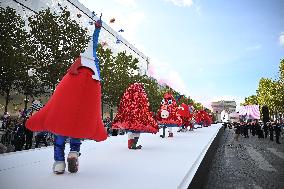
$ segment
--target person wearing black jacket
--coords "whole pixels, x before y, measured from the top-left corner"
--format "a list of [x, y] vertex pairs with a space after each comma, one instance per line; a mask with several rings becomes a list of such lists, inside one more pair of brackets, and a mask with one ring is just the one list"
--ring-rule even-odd
[[258, 136], [258, 138], [264, 138], [263, 130], [262, 130], [260, 125], [257, 121], [255, 126], [256, 128], [256, 132]]
[[226, 130], [227, 126], [227, 122], [225, 122], [224, 124], [223, 122], [224, 130]]
[[25, 130], [23, 125], [24, 124], [19, 121], [21, 120], [18, 120], [16, 124], [16, 126], [14, 130], [14, 137], [13, 144], [15, 147], [14, 151], [21, 151], [23, 148], [25, 141]]
[[270, 123], [268, 127], [270, 138], [271, 141], [273, 141], [273, 129], [274, 131], [272, 124]]
[[249, 138], [248, 131], [249, 133], [249, 127], [246, 123], [242, 123], [243, 125], [243, 129], [244, 127], [243, 132], [245, 138]]
[[279, 139], [281, 131], [281, 127], [279, 123], [276, 123], [274, 126], [275, 135], [276, 139], [276, 143], [278, 144], [282, 144], [279, 142]]
[[268, 125], [266, 125], [270, 123], [264, 123], [263, 129], [264, 131], [265, 136], [264, 134], [265, 138], [267, 138], [268, 134]]
[[43, 132], [39, 132], [35, 137], [36, 145], [35, 143], [35, 148], [38, 148], [41, 142], [42, 144], [43, 142], [46, 147], [48, 146], [47, 140], [48, 132], [44, 131]]
[[252, 135], [255, 136], [256, 132], [256, 124], [257, 123], [253, 122], [252, 121], [251, 126]]
[[237, 124], [235, 127], [235, 140], [238, 141], [239, 136], [241, 132], [241, 129], [240, 124]]
[[24, 122], [23, 122], [25, 130], [25, 139], [26, 137], [25, 144], [25, 150], [28, 150], [32, 148], [33, 140], [33, 131], [32, 131], [27, 128], [26, 127], [26, 120], [28, 119], [24, 119]]

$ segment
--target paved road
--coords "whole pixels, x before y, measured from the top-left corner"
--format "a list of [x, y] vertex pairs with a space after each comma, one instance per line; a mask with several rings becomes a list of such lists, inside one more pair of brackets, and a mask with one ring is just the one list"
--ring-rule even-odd
[[282, 144], [276, 144], [275, 137], [273, 142], [268, 139], [260, 139], [256, 136], [251, 136], [247, 138], [240, 137], [238, 142], [233, 139], [234, 135], [233, 130], [227, 129], [223, 134], [220, 141], [220, 144], [213, 159], [209, 174], [208, 181], [205, 186], [206, 189], [229, 189], [233, 188], [242, 189], [284, 189], [284, 138], [279, 139]]

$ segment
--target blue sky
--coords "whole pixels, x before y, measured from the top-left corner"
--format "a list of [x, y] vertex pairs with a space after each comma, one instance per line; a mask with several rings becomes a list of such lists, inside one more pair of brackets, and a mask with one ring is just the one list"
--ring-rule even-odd
[[89, 0], [78, 0], [90, 9], [98, 13], [103, 13], [103, 18], [106, 23], [112, 17], [116, 18], [115, 24], [108, 24], [115, 29], [122, 28], [126, 31], [121, 35], [150, 58], [150, 67], [151, 75], [169, 84], [175, 89], [206, 105], [215, 100], [235, 100], [240, 103], [245, 97], [254, 94], [257, 88], [260, 77], [277, 78], [280, 59], [284, 57], [284, 0], [278, 0], [185, 0], [99, 0], [95, 1]]

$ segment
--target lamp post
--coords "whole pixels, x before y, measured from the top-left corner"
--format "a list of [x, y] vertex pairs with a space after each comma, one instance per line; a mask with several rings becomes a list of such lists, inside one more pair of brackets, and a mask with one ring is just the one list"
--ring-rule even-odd
[[[29, 101], [28, 96], [29, 95], [28, 91], [28, 87], [26, 87], [26, 90], [24, 102], [25, 102], [24, 112], [25, 116], [27, 112], [27, 105]], [[35, 73], [35, 69], [31, 68], [27, 71], [29, 77], [28, 78], [29, 81], [30, 77], [32, 77]], [[27, 81], [26, 85], [28, 83]]]

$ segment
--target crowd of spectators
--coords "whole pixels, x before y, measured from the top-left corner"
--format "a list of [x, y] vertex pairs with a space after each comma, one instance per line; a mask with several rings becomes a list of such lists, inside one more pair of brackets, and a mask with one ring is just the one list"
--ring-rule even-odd
[[283, 121], [273, 121], [264, 123], [260, 122], [257, 120], [249, 120], [247, 121], [230, 123], [228, 122], [224, 123], [224, 130], [226, 130], [226, 128], [233, 129], [234, 129], [235, 135], [235, 140], [238, 141], [240, 136], [242, 136], [246, 138], [257, 136], [259, 138], [269, 138], [269, 140], [274, 141], [274, 137], [277, 144], [281, 144], [280, 141], [282, 131], [284, 127], [284, 125]]
[[37, 103], [33, 103], [32, 107], [26, 110], [19, 110], [18, 115], [12, 116], [6, 111], [3, 116], [0, 117], [0, 153], [10, 152], [15, 151], [28, 150], [34, 148], [38, 148], [43, 146], [48, 146], [53, 144], [53, 135], [48, 132], [33, 132], [25, 127], [28, 116], [34, 111], [37, 110], [43, 106], [38, 107], [40, 103], [36, 102]]

